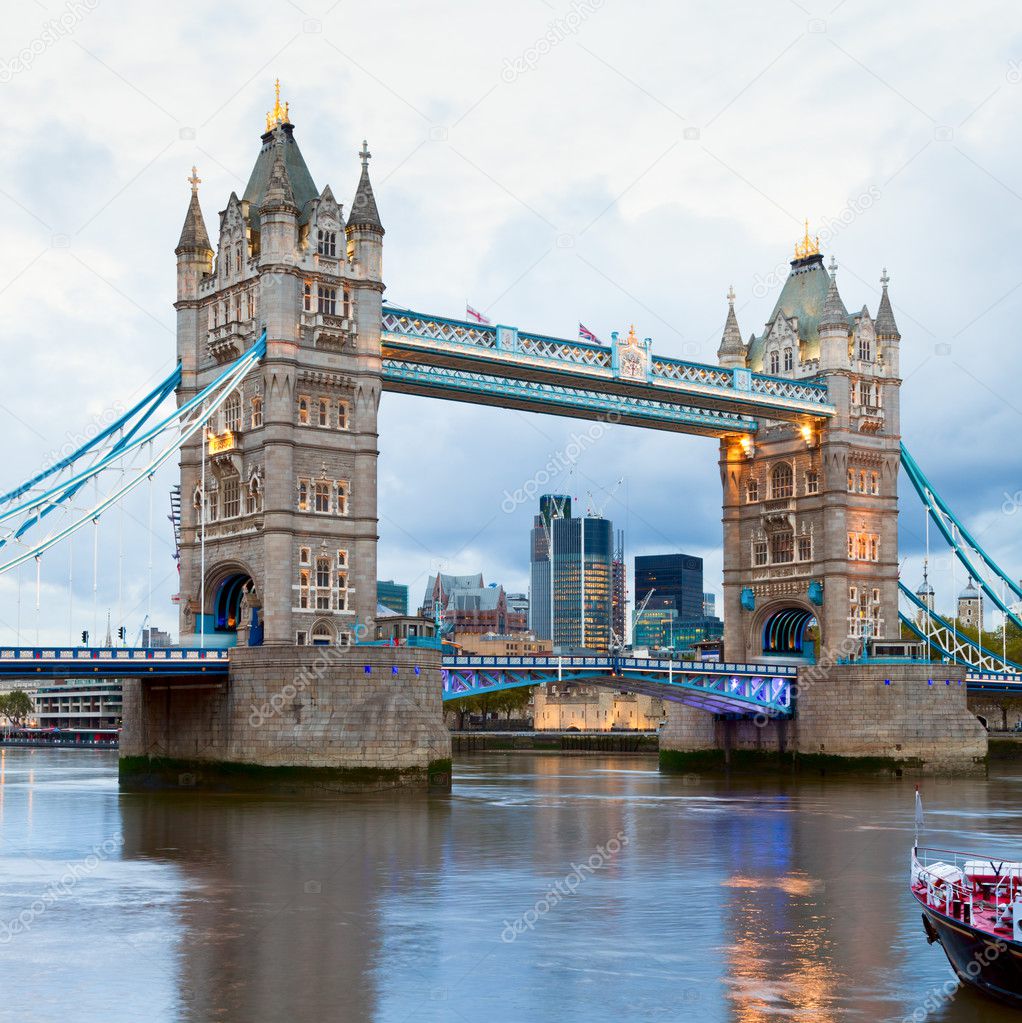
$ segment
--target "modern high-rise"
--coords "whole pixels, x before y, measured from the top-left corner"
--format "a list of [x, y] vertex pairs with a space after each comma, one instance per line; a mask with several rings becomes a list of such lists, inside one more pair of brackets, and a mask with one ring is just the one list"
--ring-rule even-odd
[[703, 562], [701, 558], [679, 553], [641, 556], [635, 557], [635, 601], [639, 605], [652, 589], [656, 598], [671, 598], [679, 619], [697, 619], [703, 617]]
[[408, 586], [397, 583], [392, 580], [377, 580], [377, 602], [399, 615], [408, 615]]
[[566, 495], [543, 495], [540, 499], [540, 512], [535, 517], [530, 536], [530, 570], [529, 627], [538, 639], [552, 640], [552, 582], [550, 554], [551, 523], [558, 518], [571, 517], [571, 498]]
[[581, 649], [610, 650], [612, 636], [614, 536], [612, 522], [599, 516], [571, 517], [570, 498], [545, 494], [532, 531], [532, 563], [531, 626], [538, 639], [551, 638], [555, 649], [568, 650]]

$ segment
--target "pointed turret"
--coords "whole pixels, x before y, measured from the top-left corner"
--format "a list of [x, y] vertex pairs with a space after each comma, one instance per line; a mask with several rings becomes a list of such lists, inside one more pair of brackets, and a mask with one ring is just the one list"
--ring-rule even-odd
[[897, 326], [888, 294], [889, 277], [885, 267], [882, 272], [881, 280], [882, 294], [875, 324], [875, 328], [878, 338], [885, 339], [900, 339], [900, 333]]
[[830, 267], [830, 281], [819, 325], [821, 332], [827, 328], [840, 327], [847, 331], [848, 327], [848, 312], [838, 290], [836, 279], [836, 273], [837, 267], [836, 262], [832, 256]]
[[285, 160], [282, 128], [275, 128], [274, 152], [273, 161], [264, 199], [259, 210], [261, 216], [270, 211], [289, 211], [296, 215], [299, 211]]
[[198, 288], [204, 274], [211, 272], [213, 251], [203, 217], [198, 197], [198, 186], [201, 182], [193, 165], [191, 177], [187, 179], [191, 186], [191, 197], [179, 241], [175, 251], [177, 258], [177, 297], [179, 301], [193, 299], [198, 295]]
[[727, 296], [729, 306], [721, 343], [717, 353], [719, 363], [723, 368], [745, 367], [745, 349], [734, 309], [735, 293], [732, 285], [729, 289]]
[[384, 233], [368, 172], [368, 160], [372, 157], [365, 140], [360, 155], [362, 166], [361, 174], [352, 207], [348, 227], [366, 227], [378, 230], [380, 234]]
[[188, 180], [192, 186], [190, 201], [175, 254], [180, 255], [186, 251], [191, 252], [207, 250], [212, 251], [207, 230], [204, 221], [198, 197], [198, 184], [202, 182], [197, 176], [197, 169], [193, 166], [192, 175]]

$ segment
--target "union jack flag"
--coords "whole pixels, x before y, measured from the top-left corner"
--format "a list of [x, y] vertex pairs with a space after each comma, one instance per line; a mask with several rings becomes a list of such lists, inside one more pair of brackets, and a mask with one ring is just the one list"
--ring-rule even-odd
[[601, 344], [600, 340], [597, 335], [580, 322], [578, 332], [579, 339], [583, 341], [595, 344]]
[[478, 323], [487, 325], [491, 325], [491, 320], [467, 303], [466, 304], [466, 317], [471, 320]]

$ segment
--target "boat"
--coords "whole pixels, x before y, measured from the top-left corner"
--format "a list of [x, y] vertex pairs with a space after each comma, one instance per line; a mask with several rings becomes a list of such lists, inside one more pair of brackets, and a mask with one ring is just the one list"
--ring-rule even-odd
[[923, 847], [918, 843], [918, 829], [922, 822], [922, 803], [916, 790], [916, 836], [911, 859], [911, 894], [921, 908], [923, 926], [929, 943], [941, 945], [953, 970], [961, 981], [1003, 1002], [1022, 1007], [1022, 862], [979, 854]]

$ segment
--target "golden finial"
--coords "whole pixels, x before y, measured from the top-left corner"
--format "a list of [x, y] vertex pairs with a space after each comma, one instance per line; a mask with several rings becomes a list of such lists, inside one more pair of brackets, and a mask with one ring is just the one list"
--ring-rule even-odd
[[193, 194], [197, 194], [198, 186], [200, 184], [202, 179], [197, 176], [197, 168], [193, 164], [191, 176], [187, 179], [191, 186]]
[[808, 226], [808, 218], [804, 222], [804, 235], [803, 239], [795, 244], [795, 259], [805, 259], [811, 256], [819, 254], [819, 240], [818, 236], [810, 237]]
[[280, 83], [279, 78], [275, 80], [275, 102], [273, 110], [267, 113], [266, 118], [266, 132], [272, 131], [281, 124], [289, 122], [289, 104], [285, 102], [282, 107], [280, 99]]

